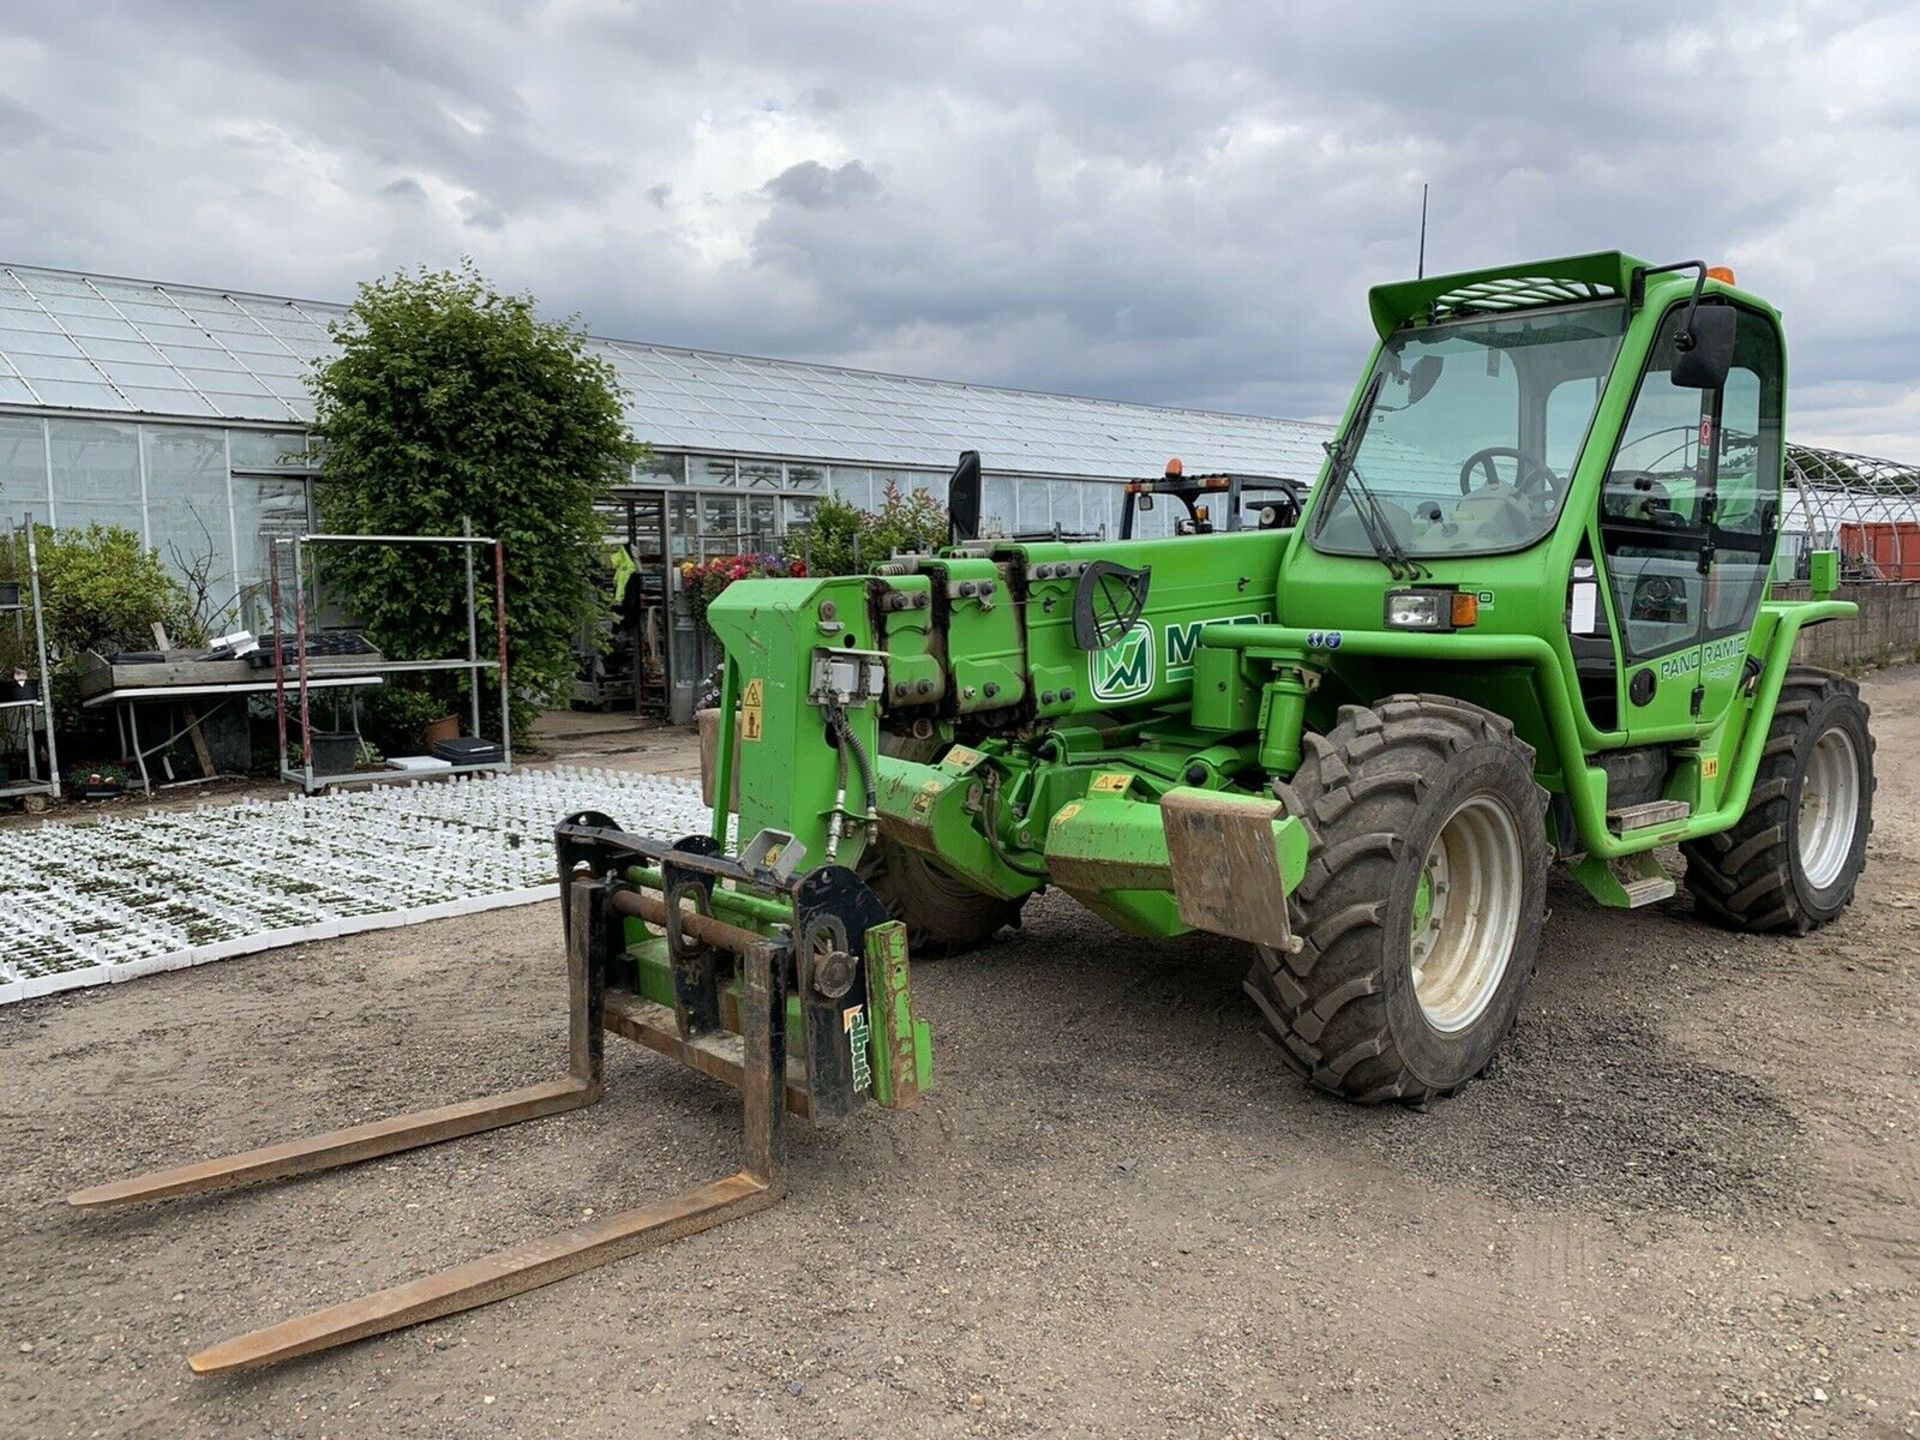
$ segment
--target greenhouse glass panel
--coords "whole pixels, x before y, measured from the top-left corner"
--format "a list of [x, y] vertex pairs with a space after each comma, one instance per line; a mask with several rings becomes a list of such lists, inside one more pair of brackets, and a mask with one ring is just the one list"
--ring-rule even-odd
[[770, 495], [753, 495], [742, 501], [746, 510], [747, 528], [747, 542], [745, 548], [756, 553], [774, 552], [778, 550], [778, 497]]
[[787, 489], [811, 493], [823, 492], [827, 485], [827, 473], [824, 467], [816, 465], [789, 464], [785, 467]]
[[1014, 482], [1005, 476], [989, 476], [984, 479], [981, 521], [982, 536], [1002, 537], [1011, 533], [1014, 528], [1015, 512]]
[[744, 488], [777, 489], [782, 485], [782, 466], [777, 462], [742, 460], [739, 464], [739, 483]]
[[711, 494], [699, 496], [701, 533], [699, 537], [700, 553], [708, 556], [735, 553], [740, 549], [741, 529], [739, 511], [740, 501], [731, 496]]
[[145, 529], [142, 509], [139, 430], [133, 425], [103, 421], [54, 420], [50, 422], [54, 514], [60, 527], [84, 527], [93, 523], [122, 526], [144, 537]]
[[698, 558], [700, 553], [699, 540], [699, 496], [674, 494], [669, 496], [671, 537], [674, 559]]
[[634, 466], [633, 483], [645, 485], [674, 485], [685, 484], [687, 477], [687, 457], [679, 454], [663, 454], [655, 452], [650, 459]]
[[1081, 529], [1081, 512], [1080, 493], [1084, 487], [1076, 482], [1055, 481], [1049, 483], [1051, 515], [1051, 523], [1067, 534], [1079, 533]]
[[1051, 528], [1046, 482], [1023, 478], [1015, 483], [1015, 497], [1017, 509], [1019, 533], [1045, 533]]
[[175, 574], [181, 577], [211, 625], [223, 630], [235, 603], [234, 568], [225, 438], [221, 431], [157, 425], [143, 430], [146, 447], [148, 543]]
[[305, 435], [300, 432], [273, 432], [235, 429], [228, 432], [232, 467], [235, 471], [303, 469], [309, 465]]
[[[235, 532], [238, 547], [235, 584], [238, 625], [262, 634], [271, 633], [270, 548], [274, 540], [293, 538], [309, 530], [309, 483], [293, 476], [235, 476], [232, 481]], [[283, 590], [290, 588], [290, 577], [282, 575]], [[282, 551], [282, 563], [290, 564], [287, 551]]]
[[865, 509], [874, 509], [875, 486], [872, 475], [866, 469], [841, 466], [833, 466], [831, 472], [832, 493], [838, 498], [858, 508]]
[[0, 416], [0, 528], [12, 529], [30, 513], [38, 524], [48, 522], [46, 458], [42, 422], [36, 418]]
[[732, 487], [736, 481], [734, 460], [730, 457], [722, 458], [694, 455], [687, 458], [687, 471], [688, 483], [697, 486], [719, 486]]
[[786, 531], [790, 533], [810, 522], [818, 500], [811, 497], [791, 497], [784, 501]]

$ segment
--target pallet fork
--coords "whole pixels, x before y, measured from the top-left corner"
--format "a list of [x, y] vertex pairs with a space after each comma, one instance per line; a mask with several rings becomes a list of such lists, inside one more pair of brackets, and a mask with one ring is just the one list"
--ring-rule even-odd
[[[911, 1018], [904, 931], [853, 872], [832, 865], [795, 877], [796, 853], [780, 865], [781, 838], [756, 840], [739, 862], [722, 856], [705, 836], [669, 845], [626, 834], [604, 816], [584, 812], [556, 828], [569, 979], [569, 1065], [565, 1077], [500, 1095], [438, 1107], [77, 1191], [66, 1198], [76, 1208], [108, 1207], [282, 1179], [367, 1160], [593, 1104], [604, 1094], [603, 1037], [608, 1029], [739, 1089], [744, 1102], [743, 1156], [739, 1170], [664, 1201], [619, 1213], [216, 1344], [188, 1358], [198, 1375], [257, 1368], [490, 1303], [769, 1208], [783, 1196], [782, 1137], [786, 1112], [819, 1121], [846, 1113], [867, 1096], [896, 1109], [913, 1105], [928, 1079], [928, 1029]], [[624, 919], [659, 926], [666, 940], [653, 939]], [[800, 1054], [788, 1065], [789, 1036], [798, 1030]]]

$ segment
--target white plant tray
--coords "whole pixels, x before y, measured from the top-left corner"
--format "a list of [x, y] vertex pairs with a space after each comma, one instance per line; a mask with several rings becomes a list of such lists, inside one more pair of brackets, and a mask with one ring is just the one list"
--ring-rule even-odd
[[399, 756], [389, 758], [386, 762], [388, 768], [398, 771], [410, 773], [424, 773], [451, 770], [452, 762], [443, 758], [431, 756]]
[[0, 831], [0, 1004], [287, 945], [537, 901], [557, 896], [551, 829], [567, 815], [586, 810], [604, 811], [628, 831], [674, 838], [707, 831], [712, 818], [694, 781], [605, 769], [561, 768], [453, 778], [423, 786], [402, 777], [368, 788], [85, 821], [57, 821]]

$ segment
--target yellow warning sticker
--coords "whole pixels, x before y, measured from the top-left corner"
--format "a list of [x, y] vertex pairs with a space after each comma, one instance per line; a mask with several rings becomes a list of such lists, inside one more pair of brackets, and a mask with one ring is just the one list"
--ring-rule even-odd
[[1716, 756], [1702, 758], [1701, 771], [1702, 778], [1709, 779], [1717, 778], [1720, 768], [1720, 759]]
[[741, 720], [741, 738], [746, 741], [760, 741], [763, 735], [764, 681], [758, 677], [748, 682], [742, 698]]
[[1097, 793], [1118, 793], [1126, 791], [1130, 787], [1133, 778], [1131, 774], [1114, 772], [1097, 775], [1091, 783], [1090, 790]]
[[943, 782], [937, 779], [930, 779], [924, 783], [912, 802], [911, 809], [915, 814], [924, 815], [929, 812], [933, 804], [943, 794], [945, 787]]
[[1059, 826], [1070, 820], [1084, 807], [1077, 801], [1063, 806], [1055, 815], [1050, 823], [1050, 828]]
[[962, 745], [955, 745], [947, 753], [942, 763], [946, 766], [956, 769], [964, 768], [980, 758], [980, 753]]

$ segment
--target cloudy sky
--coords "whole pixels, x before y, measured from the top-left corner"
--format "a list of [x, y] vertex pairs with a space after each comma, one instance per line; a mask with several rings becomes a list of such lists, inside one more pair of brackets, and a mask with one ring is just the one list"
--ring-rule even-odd
[[1624, 0], [1579, 7], [1522, 0], [1319, 3], [732, 3], [182, 0], [16, 0], [0, 9], [0, 260], [344, 300], [362, 277], [471, 254], [489, 276], [604, 334], [1004, 384], [1304, 418], [1336, 411], [1367, 346], [1365, 286], [1412, 273], [1421, 182], [1433, 185], [1429, 267], [1447, 270], [1604, 247], [1729, 264], [1786, 312], [1793, 353], [1793, 431], [1799, 439], [1920, 460], [1920, 10], [1900, 3]]

